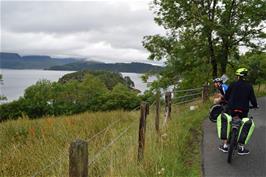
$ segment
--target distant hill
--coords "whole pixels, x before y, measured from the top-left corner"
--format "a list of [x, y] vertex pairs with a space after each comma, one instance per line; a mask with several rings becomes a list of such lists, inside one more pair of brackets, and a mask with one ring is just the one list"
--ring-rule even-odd
[[121, 72], [125, 72], [140, 73], [144, 73], [150, 71], [158, 71], [162, 69], [162, 67], [149, 64], [133, 62], [131, 63], [106, 63], [86, 62], [73, 62], [75, 63], [70, 63], [65, 65], [57, 66], [50, 67], [49, 70], [65, 70], [69, 71], [74, 70], [72, 71], [89, 70], [93, 71], [100, 70], [106, 71]]
[[52, 58], [49, 56], [29, 55], [31, 56], [21, 56], [18, 54], [14, 53], [10, 53], [0, 52], [0, 68], [13, 69], [43, 69], [48, 68], [53, 66], [57, 66], [64, 65], [70, 63], [76, 62], [77, 60], [78, 59], [70, 58]]
[[144, 73], [149, 71], [153, 71], [155, 72], [160, 71], [162, 67], [149, 64], [133, 62], [134, 63], [104, 63], [93, 61], [86, 61], [81, 58], [53, 58], [49, 56], [33, 55], [25, 56], [21, 56], [16, 53], [12, 53], [0, 52], [0, 68], [13, 69], [39, 69], [56, 70], [77, 71], [86, 70], [97, 71], [101, 70], [102, 71], [125, 72], [140, 73]]

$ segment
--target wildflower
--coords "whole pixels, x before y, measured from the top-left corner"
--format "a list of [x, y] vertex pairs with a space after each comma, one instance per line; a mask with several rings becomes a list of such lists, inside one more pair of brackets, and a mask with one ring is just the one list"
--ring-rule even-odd
[[29, 134], [33, 137], [35, 137], [35, 129], [36, 128], [32, 127], [30, 128], [29, 129]]

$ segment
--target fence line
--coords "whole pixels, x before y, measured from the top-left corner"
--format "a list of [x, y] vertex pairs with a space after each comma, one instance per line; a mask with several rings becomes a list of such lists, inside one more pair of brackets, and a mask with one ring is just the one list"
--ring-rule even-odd
[[104, 152], [115, 143], [124, 135], [128, 132], [128, 130], [132, 127], [135, 122], [132, 122], [130, 126], [129, 126], [125, 129], [115, 138], [108, 144], [99, 151], [89, 163], [89, 165], [90, 165], [97, 160], [98, 160], [98, 159], [103, 152]]
[[199, 90], [203, 89], [203, 87], [200, 87], [196, 88], [186, 89], [174, 91], [172, 92], [174, 93], [186, 92], [191, 91]]
[[[107, 145], [100, 150], [89, 163], [89, 165], [96, 161], [101, 154], [105, 151], [111, 146], [119, 140], [122, 136], [126, 134], [128, 130], [132, 127], [135, 122], [134, 120], [128, 127], [129, 128], [124, 129], [124, 131], [115, 138]], [[139, 106], [134, 109], [129, 112], [131, 112], [135, 110], [141, 106]], [[156, 101], [155, 101], [150, 105], [152, 106], [154, 105]], [[137, 118], [136, 120], [138, 120]], [[93, 136], [92, 138], [94, 138]]]
[[195, 98], [188, 100], [180, 102], [175, 103], [176, 105], [180, 105], [186, 103], [194, 101], [198, 99], [199, 99], [199, 97], [195, 97]]
[[[135, 121], [134, 121], [125, 129], [116, 137], [108, 144], [99, 150], [97, 154], [95, 155], [91, 161], [89, 161], [89, 165], [90, 165], [96, 161], [97, 161], [100, 156], [110, 147], [114, 144], [129, 131], [130, 128], [134, 125]], [[34, 177], [35, 177], [41, 174], [48, 169], [62, 161], [64, 156], [62, 155], [67, 152], [63, 152], [65, 153], [62, 153], [60, 158], [52, 162], [33, 175], [31, 176]], [[98, 132], [88, 139], [87, 138], [86, 142], [90, 142], [91, 141], [98, 136], [109, 129], [113, 126], [116, 125], [124, 119], [120, 119], [110, 124], [106, 127]], [[181, 90], [173, 91], [171, 93], [182, 93], [193, 91], [200, 91], [204, 90], [202, 86], [198, 88], [185, 89]], [[201, 92], [199, 93], [195, 93], [182, 96], [176, 97], [176, 99], [186, 98], [192, 96], [194, 96], [202, 94]], [[200, 97], [196, 97], [189, 100], [187, 100], [175, 103], [176, 105], [187, 103], [195, 100], [199, 98]], [[136, 111], [139, 107], [140, 109], [140, 105], [129, 111], [130, 112]], [[156, 103], [156, 99], [150, 106], [151, 107]]]
[[196, 93], [187, 95], [181, 96], [174, 98], [177, 99], [184, 98], [192, 96], [201, 95], [203, 93], [199, 92], [201, 93]]
[[106, 127], [100, 131], [93, 135], [93, 136], [86, 140], [85, 141], [89, 142], [95, 138], [102, 133], [106, 131], [108, 130], [106, 129], [108, 129], [114, 125], [115, 125], [120, 122], [122, 121], [122, 119], [118, 119], [120, 120], [117, 120]]
[[[53, 166], [58, 164], [58, 163], [62, 161], [62, 157], [64, 157], [61, 155], [67, 152], [64, 152], [60, 155], [62, 156], [58, 159], [53, 161], [49, 164], [40, 170], [36, 172], [31, 176], [34, 177], [35, 177], [39, 175], [45, 171], [46, 170]], [[118, 120], [117, 120], [106, 127], [102, 130], [98, 132], [88, 139], [87, 138], [86, 142], [90, 142], [91, 141], [99, 135], [104, 132], [108, 129], [116, 124], [117, 124], [123, 120], [124, 119], [120, 119]], [[132, 112], [138, 109], [140, 107], [138, 104], [138, 106], [131, 110], [130, 112]]]
[[55, 165], [59, 164], [59, 162], [62, 162], [63, 158], [62, 158], [64, 153], [65, 153], [67, 152], [63, 152], [61, 155], [61, 157], [58, 157], [60, 158], [56, 160], [51, 162], [51, 163], [45, 166], [45, 167], [38, 171], [33, 174], [32, 177], [36, 177], [41, 174], [48, 169]]

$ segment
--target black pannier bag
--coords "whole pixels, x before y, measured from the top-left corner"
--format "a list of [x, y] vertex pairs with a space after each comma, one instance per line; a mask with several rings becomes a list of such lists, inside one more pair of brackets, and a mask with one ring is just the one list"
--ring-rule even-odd
[[209, 112], [209, 119], [213, 122], [217, 122], [217, 118], [222, 112], [224, 110], [222, 105], [218, 104], [215, 104], [211, 106]]

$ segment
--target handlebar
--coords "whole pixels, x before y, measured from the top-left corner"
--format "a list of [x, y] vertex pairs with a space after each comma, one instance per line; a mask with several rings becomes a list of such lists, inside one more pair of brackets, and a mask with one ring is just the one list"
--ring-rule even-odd
[[259, 106], [255, 107], [253, 106], [249, 106], [249, 109], [259, 109]]

